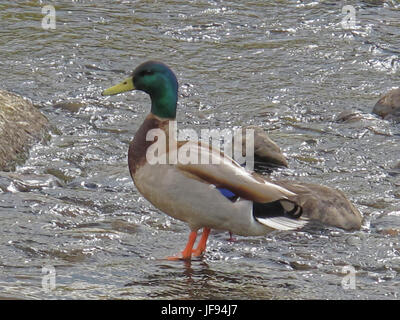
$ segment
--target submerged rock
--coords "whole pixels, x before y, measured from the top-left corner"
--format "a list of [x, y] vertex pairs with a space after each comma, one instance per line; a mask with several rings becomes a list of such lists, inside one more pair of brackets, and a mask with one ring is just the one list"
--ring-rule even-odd
[[390, 91], [380, 98], [373, 108], [372, 112], [378, 115], [387, 120], [391, 119], [395, 120], [400, 121], [400, 89], [395, 89]]
[[53, 108], [58, 109], [63, 109], [74, 113], [78, 112], [81, 108], [85, 106], [85, 103], [84, 103], [80, 101], [62, 101], [64, 102], [60, 102], [53, 105]]
[[337, 115], [334, 120], [337, 122], [345, 122], [343, 123], [357, 122], [363, 119], [363, 116], [358, 111], [350, 110], [346, 110]]
[[398, 163], [397, 164], [392, 167], [394, 168], [389, 169], [388, 173], [390, 174], [388, 175], [395, 176], [400, 176], [400, 162]]
[[47, 131], [48, 125], [48, 120], [30, 101], [18, 95], [0, 89], [0, 170], [6, 171], [14, 169], [15, 162], [22, 161], [30, 144], [35, 141], [42, 139]]
[[20, 173], [10, 172], [0, 172], [0, 188], [3, 192], [7, 191], [12, 192], [26, 192], [34, 190], [41, 190], [45, 188], [52, 188], [62, 186], [62, 183], [55, 177], [49, 174]]

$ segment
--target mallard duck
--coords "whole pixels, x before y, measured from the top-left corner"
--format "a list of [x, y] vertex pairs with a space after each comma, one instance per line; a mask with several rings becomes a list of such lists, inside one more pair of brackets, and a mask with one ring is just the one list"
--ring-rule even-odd
[[[153, 205], [170, 216], [187, 223], [191, 231], [185, 248], [180, 254], [167, 258], [173, 260], [178, 259], [189, 260], [194, 256], [201, 256], [205, 250], [208, 237], [211, 229], [225, 230], [237, 235], [250, 236], [264, 235], [273, 230], [291, 230], [303, 227], [309, 220], [304, 218], [304, 209], [299, 203], [305, 204], [304, 198], [313, 189], [295, 188], [300, 192], [304, 192], [301, 196], [288, 188], [247, 170], [232, 159], [205, 143], [194, 141], [178, 141], [169, 134], [170, 126], [174, 125], [176, 117], [178, 94], [178, 81], [171, 69], [163, 63], [155, 61], [149, 61], [140, 65], [134, 70], [132, 75], [120, 83], [103, 91], [101, 95], [113, 95], [132, 90], [144, 91], [151, 97], [151, 111], [138, 130], [129, 146], [128, 159], [130, 174], [138, 191]], [[196, 152], [212, 160], [209, 164], [184, 163], [176, 160], [173, 154], [190, 148], [190, 152]], [[170, 160], [165, 163], [154, 161], [154, 145], [164, 139], [166, 151], [158, 150], [158, 155]], [[203, 228], [202, 235], [196, 248], [194, 249], [198, 231]], [[155, 138], [154, 132], [163, 133], [163, 139]], [[318, 210], [327, 211], [323, 202]]]

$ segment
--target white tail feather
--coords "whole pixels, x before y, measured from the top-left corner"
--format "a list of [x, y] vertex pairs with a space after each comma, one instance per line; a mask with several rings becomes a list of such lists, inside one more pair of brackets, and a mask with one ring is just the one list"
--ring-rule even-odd
[[282, 230], [286, 231], [291, 230], [295, 230], [304, 227], [308, 222], [308, 220], [303, 218], [298, 219], [294, 219], [285, 217], [280, 217], [262, 218], [256, 217], [256, 220], [264, 225], [277, 230]]

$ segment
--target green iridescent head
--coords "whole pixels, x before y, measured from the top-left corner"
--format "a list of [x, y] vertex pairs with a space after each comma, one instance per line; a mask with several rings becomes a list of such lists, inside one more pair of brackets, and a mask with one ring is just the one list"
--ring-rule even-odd
[[132, 76], [126, 79], [120, 83], [103, 91], [101, 95], [113, 95], [132, 90], [140, 90], [145, 92], [150, 95], [152, 105], [151, 108], [151, 112], [158, 117], [164, 118], [175, 119], [178, 95], [178, 83], [175, 75], [170, 68], [161, 62], [153, 61], [148, 61], [138, 66], [133, 72]]

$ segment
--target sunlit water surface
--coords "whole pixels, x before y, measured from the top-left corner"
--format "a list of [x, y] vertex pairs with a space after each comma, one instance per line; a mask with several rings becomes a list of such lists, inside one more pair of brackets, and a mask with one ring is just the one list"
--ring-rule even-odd
[[[399, 162], [400, 125], [371, 116], [371, 109], [381, 94], [399, 85], [400, 5], [393, 1], [354, 1], [356, 24], [351, 30], [343, 29], [342, 3], [338, 1], [185, 1], [99, 1], [58, 1], [56, 8], [56, 30], [42, 29], [42, 13], [39, 1], [0, 1], [0, 87], [30, 98], [52, 122], [51, 140], [34, 145], [27, 161], [13, 173], [0, 173], [0, 298], [116, 299], [219, 299], [397, 299], [400, 292], [400, 172], [392, 168]], [[364, 214], [363, 229], [354, 233], [314, 225], [297, 232], [277, 232], [264, 237], [238, 237], [236, 242], [228, 242], [228, 233], [212, 232], [205, 256], [190, 263], [172, 262], [159, 259], [182, 250], [189, 231], [184, 223], [174, 220], [151, 206], [134, 188], [127, 166], [128, 144], [149, 110], [149, 99], [144, 93], [137, 92], [109, 98], [100, 97], [101, 90], [125, 77], [138, 64], [149, 59], [164, 60], [176, 73], [180, 83], [178, 120], [181, 128], [232, 128], [253, 124], [265, 128], [280, 146], [289, 160], [289, 168], [276, 171], [273, 176], [328, 185], [342, 189]], [[334, 121], [345, 110], [358, 110], [363, 119], [353, 122]], [[356, 271], [355, 283], [346, 282], [345, 266]], [[55, 288], [46, 275], [55, 270]], [[346, 289], [342, 284], [354, 284], [355, 288]]]

